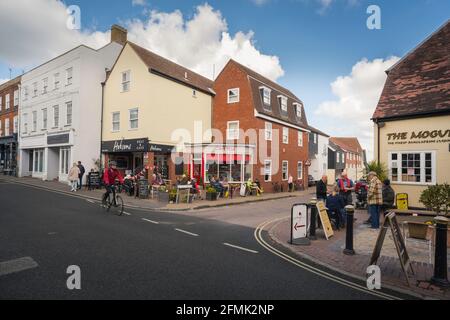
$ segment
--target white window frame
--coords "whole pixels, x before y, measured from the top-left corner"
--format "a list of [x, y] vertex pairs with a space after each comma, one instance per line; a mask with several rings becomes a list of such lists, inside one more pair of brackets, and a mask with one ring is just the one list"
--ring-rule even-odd
[[14, 102], [13, 106], [16, 107], [19, 105], [19, 90], [15, 90], [13, 96], [14, 94]]
[[[426, 185], [424, 186], [436, 185], [437, 181], [437, 165], [436, 150], [403, 150], [401, 151], [392, 151], [388, 153], [388, 161], [389, 177], [392, 183], [392, 184], [407, 185]], [[402, 154], [420, 154], [420, 172], [421, 180], [420, 182], [406, 181], [402, 181]], [[432, 182], [426, 182], [425, 154], [430, 153], [431, 155]], [[396, 167], [398, 170], [397, 174], [398, 178], [397, 182], [392, 180], [392, 169]], [[392, 154], [397, 154], [397, 160], [392, 161]]]
[[5, 95], [5, 110], [11, 109], [10, 108], [10, 95], [9, 93]]
[[[235, 140], [239, 140], [240, 136], [240, 121], [228, 121], [227, 124], [227, 129], [226, 133], [227, 139], [228, 141]], [[237, 124], [237, 128], [234, 130], [235, 132], [234, 136], [231, 136], [230, 133], [231, 132], [230, 125], [232, 124]]]
[[13, 117], [13, 132], [14, 134], [18, 133], [18, 117], [17, 115]]
[[[265, 106], [271, 106], [271, 92], [272, 90], [264, 86], [260, 87], [260, 89], [262, 92], [262, 101]], [[267, 96], [266, 97], [266, 92], [269, 95]], [[265, 99], [267, 98], [268, 100]]]
[[296, 107], [295, 113], [297, 118], [302, 119], [302, 105], [298, 103], [294, 103], [295, 109]]
[[302, 131], [298, 131], [298, 147], [302, 147], [304, 146], [303, 139], [303, 133]]
[[58, 90], [60, 87], [60, 73], [58, 72], [59, 73], [55, 73], [54, 76], [54, 90]]
[[34, 149], [33, 154], [33, 173], [38, 173], [40, 174], [44, 172], [45, 168], [44, 169], [45, 157], [45, 150], [43, 149]]
[[[29, 90], [28, 86], [24, 86], [23, 90], [24, 92], [24, 101], [27, 101], [29, 96]], [[1, 106], [0, 108], [1, 110]]]
[[46, 94], [48, 91], [48, 78], [44, 78], [43, 81], [43, 83], [42, 94]]
[[284, 96], [280, 95], [278, 97], [280, 105], [280, 110], [286, 113], [288, 112], [288, 98]]
[[[283, 160], [282, 163], [282, 181], [287, 181], [289, 178], [289, 162], [287, 160]], [[284, 166], [286, 163], [286, 172], [284, 171], [285, 167]], [[286, 174], [286, 177], [284, 177], [284, 174]]]
[[[227, 90], [227, 103], [230, 104], [239, 103], [240, 101], [240, 88], [232, 88]], [[230, 97], [230, 93], [234, 92], [232, 91], [236, 91], [235, 96], [236, 97], [232, 98], [236, 100], [232, 100]]]
[[[66, 126], [71, 126], [73, 122], [73, 106], [72, 101], [68, 101], [67, 103], [66, 101]], [[69, 114], [69, 109], [70, 109], [70, 113]], [[70, 105], [70, 108], [69, 107]]]
[[[139, 108], [131, 108], [133, 109], [129, 109], [128, 116], [129, 120], [128, 123], [128, 127], [129, 131], [134, 131], [139, 129]], [[131, 119], [131, 115], [133, 111], [137, 111], [137, 118], [135, 119]], [[132, 128], [131, 124], [132, 122], [133, 121], [137, 121], [137, 126], [136, 128]]]
[[3, 105], [3, 98], [0, 94], [0, 111], [2, 111]]
[[39, 83], [35, 82], [33, 84], [33, 98], [37, 97], [38, 95], [38, 84]]
[[32, 132], [36, 132], [37, 130], [37, 111], [32, 111]]
[[48, 110], [47, 108], [43, 108], [41, 112], [42, 112], [42, 130], [46, 130], [48, 127]]
[[9, 118], [5, 118], [5, 136], [9, 136], [10, 134], [10, 120]]
[[54, 107], [53, 105], [53, 128], [58, 128], [60, 124], [60, 114], [59, 105], [55, 105]]
[[282, 132], [282, 143], [285, 144], [289, 144], [289, 128], [285, 127], [283, 127]]
[[73, 67], [71, 67], [66, 69], [66, 86], [68, 86], [73, 84]]
[[[264, 160], [264, 181], [267, 182], [271, 182], [272, 180], [272, 160]], [[268, 163], [269, 165], [269, 174], [267, 174], [266, 168]], [[266, 179], [266, 174], [269, 178], [270, 179]]]
[[[112, 112], [111, 115], [111, 124], [112, 124], [111, 128], [111, 132], [120, 132], [120, 111], [116, 111], [118, 112]], [[114, 128], [114, 124], [116, 124], [118, 125], [118, 129], [116, 131]], [[115, 121], [114, 118], [115, 115], [118, 115], [118, 121]]]
[[23, 123], [23, 132], [24, 134], [28, 134], [28, 115], [29, 114], [25, 113], [24, 112], [22, 121]]
[[271, 122], [265, 122], [265, 140], [268, 141], [272, 141], [273, 137], [273, 126]]
[[[297, 164], [297, 173], [298, 179], [303, 179], [303, 163], [302, 161], [298, 161]], [[299, 175], [299, 166], [300, 164], [301, 171], [301, 175]]]
[[[122, 93], [127, 92], [129, 92], [131, 88], [131, 70], [128, 70], [121, 73], [121, 91]], [[123, 76], [126, 75], [126, 79], [124, 80]], [[127, 85], [126, 91], [125, 89], [125, 85]]]

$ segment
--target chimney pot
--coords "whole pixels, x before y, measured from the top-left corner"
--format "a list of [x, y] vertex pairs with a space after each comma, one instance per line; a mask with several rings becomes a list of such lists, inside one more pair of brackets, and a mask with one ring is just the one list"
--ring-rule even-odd
[[118, 25], [114, 24], [111, 28], [111, 42], [115, 42], [122, 45], [125, 45], [127, 41], [127, 29], [124, 28]]

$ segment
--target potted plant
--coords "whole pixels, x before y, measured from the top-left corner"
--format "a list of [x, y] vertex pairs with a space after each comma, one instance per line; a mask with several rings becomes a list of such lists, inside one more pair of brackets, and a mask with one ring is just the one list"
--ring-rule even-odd
[[444, 184], [438, 184], [434, 186], [430, 186], [425, 190], [422, 193], [419, 201], [424, 204], [427, 209], [431, 210], [437, 214], [435, 215], [448, 215], [450, 203], [450, 185], [446, 183]]
[[206, 193], [206, 200], [211, 201], [216, 201], [217, 199], [217, 193], [216, 189], [212, 187], [208, 187]]

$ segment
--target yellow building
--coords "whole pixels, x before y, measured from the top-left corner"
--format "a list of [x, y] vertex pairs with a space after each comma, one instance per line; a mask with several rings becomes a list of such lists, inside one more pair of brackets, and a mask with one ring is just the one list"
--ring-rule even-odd
[[118, 163], [118, 168], [126, 173], [130, 173], [148, 167], [150, 174], [157, 172], [162, 174], [164, 179], [174, 179], [176, 175], [182, 175], [187, 167], [182, 163], [175, 164], [170, 155], [175, 146], [179, 144], [181, 139], [187, 143], [210, 143], [212, 138], [203, 132], [211, 129], [213, 89], [213, 82], [185, 68], [128, 41], [108, 76], [104, 86], [104, 94], [102, 136], [102, 151], [104, 161], [114, 160]]
[[391, 182], [396, 193], [408, 193], [410, 207], [423, 207], [419, 200], [422, 191], [431, 185], [446, 183], [450, 183], [450, 28], [450, 22], [447, 23], [401, 60], [388, 71], [388, 78], [373, 118], [375, 125], [375, 156], [378, 161], [387, 165]]

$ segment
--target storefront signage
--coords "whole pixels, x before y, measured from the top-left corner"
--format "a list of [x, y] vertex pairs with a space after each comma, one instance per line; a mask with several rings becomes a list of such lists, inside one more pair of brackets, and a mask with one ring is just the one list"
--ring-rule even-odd
[[291, 214], [291, 244], [300, 245], [309, 245], [310, 243], [309, 239], [307, 239], [308, 217], [308, 208], [306, 204], [296, 204], [292, 207]]
[[112, 153], [135, 152], [147, 152], [148, 148], [148, 141], [147, 137], [142, 139], [121, 140], [111, 141], [106, 141], [102, 142], [102, 152], [108, 153]]
[[172, 153], [175, 147], [173, 146], [164, 145], [154, 144], [150, 144], [149, 147], [148, 151], [150, 152], [157, 153], [162, 153], [167, 154]]
[[450, 129], [445, 130], [429, 130], [408, 132], [392, 133], [387, 133], [388, 144], [415, 144], [438, 143], [446, 143], [450, 142]]
[[59, 135], [49, 136], [47, 138], [47, 144], [50, 145], [65, 144], [69, 143], [70, 136], [68, 135], [70, 134], [63, 134]]

